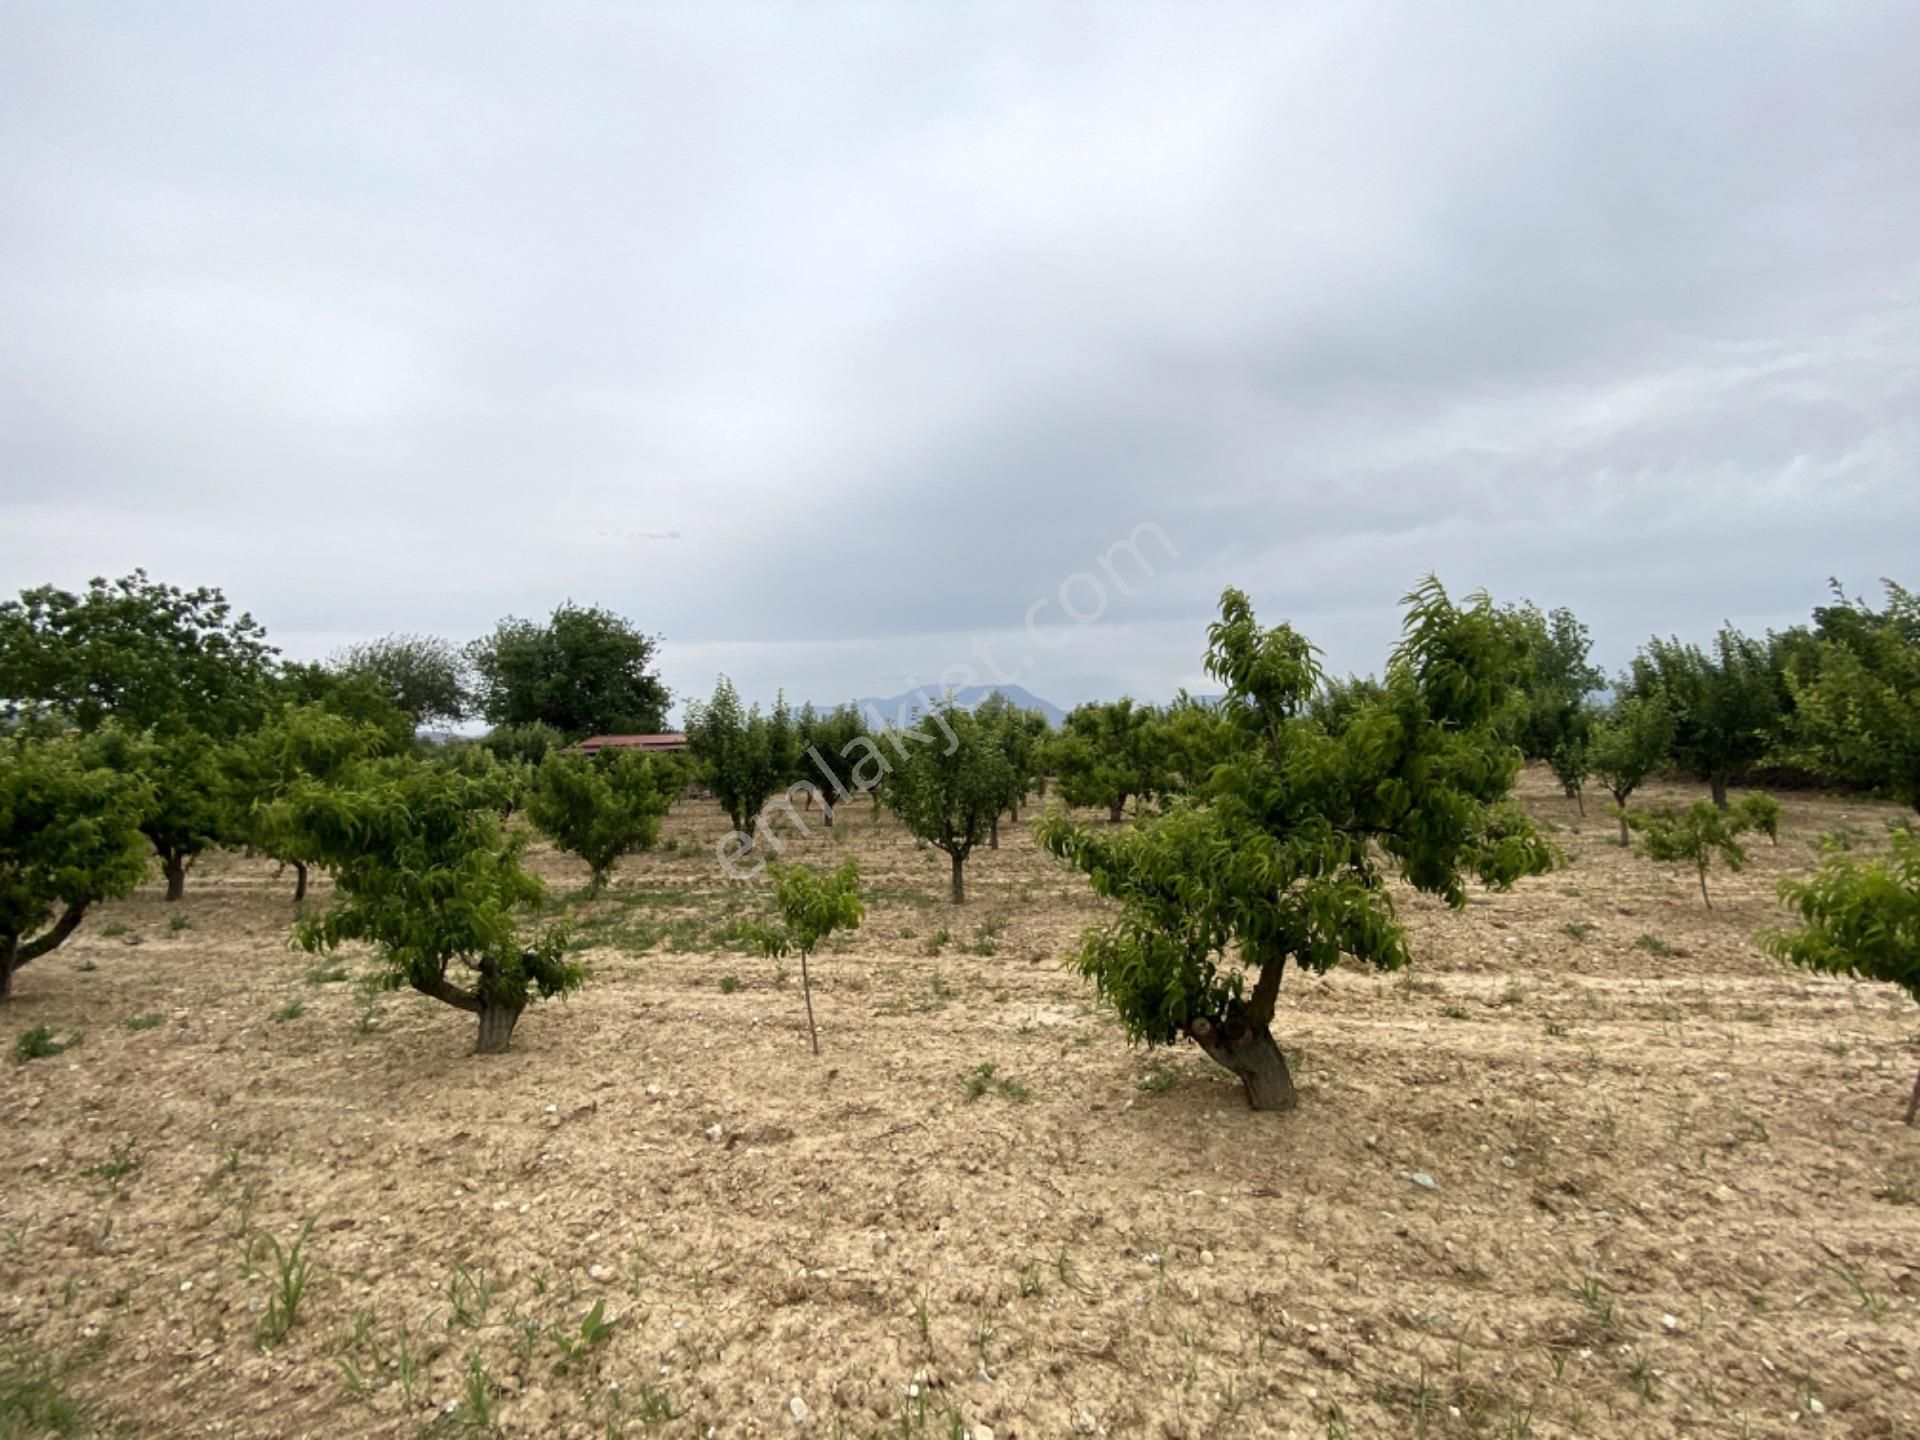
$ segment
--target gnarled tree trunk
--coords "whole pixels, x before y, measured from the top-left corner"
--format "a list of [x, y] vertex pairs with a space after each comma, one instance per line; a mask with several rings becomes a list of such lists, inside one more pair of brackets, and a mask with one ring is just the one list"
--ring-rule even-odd
[[1231, 1001], [1224, 1015], [1215, 1018], [1201, 1017], [1190, 1022], [1188, 1033], [1210, 1058], [1240, 1079], [1250, 1108], [1259, 1111], [1289, 1110], [1297, 1105], [1297, 1097], [1286, 1061], [1269, 1028], [1286, 957], [1280, 956], [1264, 965], [1248, 1002]]
[[475, 1053], [496, 1054], [506, 1052], [514, 1029], [524, 1006], [482, 1005], [478, 1008], [479, 1030]]
[[1125, 802], [1123, 798], [1109, 804], [1109, 823], [1116, 825], [1122, 822]]
[[169, 902], [177, 902], [183, 898], [188, 859], [184, 854], [178, 852], [162, 851], [161, 856], [163, 872], [166, 880], [166, 890], [165, 899]]
[[953, 853], [950, 857], [951, 863], [951, 874], [950, 893], [951, 903], [958, 905], [965, 903], [964, 868], [964, 857]]
[[297, 860], [291, 862], [296, 872], [296, 886], [293, 898], [296, 904], [302, 903], [306, 897], [308, 888], [309, 874], [307, 863]]
[[1729, 777], [1725, 772], [1710, 774], [1709, 781], [1712, 800], [1716, 807], [1724, 810], [1729, 807], [1728, 790]]
[[32, 941], [23, 941], [17, 936], [0, 936], [0, 1004], [10, 999], [13, 976], [21, 967], [55, 949], [76, 931], [88, 907], [84, 904], [69, 905], [51, 928]]

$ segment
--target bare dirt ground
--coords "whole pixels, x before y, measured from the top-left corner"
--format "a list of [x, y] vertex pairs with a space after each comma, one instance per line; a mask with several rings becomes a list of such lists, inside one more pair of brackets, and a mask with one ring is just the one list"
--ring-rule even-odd
[[[1764, 957], [1751, 937], [1777, 919], [1774, 879], [1811, 866], [1817, 837], [1844, 826], [1870, 849], [1892, 811], [1860, 800], [1785, 796], [1787, 831], [1739, 876], [1715, 871], [1710, 913], [1687, 875], [1623, 853], [1596, 802], [1585, 820], [1536, 773], [1523, 793], [1569, 854], [1565, 870], [1457, 911], [1409, 901], [1419, 965], [1398, 975], [1288, 976], [1277, 1027], [1304, 1089], [1297, 1113], [1257, 1116], [1196, 1051], [1132, 1051], [1062, 960], [1098, 908], [1081, 881], [1035, 850], [1022, 824], [971, 865], [972, 903], [947, 906], [945, 862], [860, 806], [792, 852], [860, 857], [871, 899], [867, 926], [813, 966], [824, 1055], [808, 1053], [797, 975], [740, 951], [730, 926], [766, 905], [764, 888], [724, 884], [709, 847], [726, 827], [709, 805], [675, 808], [665, 850], [625, 861], [607, 899], [575, 903], [585, 872], [562, 856], [536, 856], [598, 974], [580, 996], [530, 1009], [505, 1057], [475, 1058], [472, 1018], [408, 993], [369, 1002], [286, 942], [292, 877], [235, 856], [207, 862], [174, 908], [154, 888], [94, 915], [74, 943], [21, 973], [0, 1039], [41, 1023], [81, 1043], [57, 1057], [0, 1066], [0, 1352], [54, 1366], [94, 1428], [141, 1436], [414, 1436], [428, 1430], [530, 1436], [1633, 1436], [1920, 1436], [1920, 1133], [1899, 1123], [1920, 1055], [1920, 1012], [1895, 989], [1805, 977]], [[306, 1226], [307, 1287], [284, 1338], [262, 1350], [284, 1250]], [[595, 1304], [615, 1328], [595, 1347], [579, 1335]]]

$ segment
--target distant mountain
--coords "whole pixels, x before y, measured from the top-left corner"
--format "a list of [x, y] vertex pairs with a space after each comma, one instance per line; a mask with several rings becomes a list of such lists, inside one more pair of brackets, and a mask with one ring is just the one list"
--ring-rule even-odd
[[[1001, 693], [1015, 706], [1044, 713], [1051, 725], [1058, 726], [1064, 721], [1067, 712], [1051, 702], [1036, 696], [1018, 684], [969, 686], [955, 690], [952, 695], [956, 703], [969, 710], [975, 709], [994, 693]], [[925, 711], [928, 696], [938, 697], [941, 691], [931, 685], [886, 698], [864, 697], [854, 703], [863, 716], [876, 712], [891, 724], [910, 723]]]

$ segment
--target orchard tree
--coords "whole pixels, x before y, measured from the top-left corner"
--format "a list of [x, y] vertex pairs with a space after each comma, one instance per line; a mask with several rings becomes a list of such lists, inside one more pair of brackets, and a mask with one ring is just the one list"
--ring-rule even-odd
[[1674, 720], [1663, 693], [1656, 690], [1645, 695], [1625, 694], [1593, 722], [1587, 757], [1590, 770], [1613, 798], [1620, 827], [1620, 845], [1630, 844], [1626, 806], [1630, 797], [1670, 756], [1674, 733]]
[[296, 871], [294, 901], [301, 904], [307, 896], [310, 866], [319, 858], [308, 846], [304, 832], [279, 825], [283, 812], [275, 807], [301, 781], [335, 784], [359, 761], [391, 751], [390, 736], [375, 725], [350, 719], [317, 705], [287, 705], [256, 731], [220, 753], [223, 783], [234, 815], [231, 829], [260, 851]]
[[1011, 788], [1009, 763], [992, 730], [973, 715], [948, 699], [933, 706], [904, 734], [898, 762], [880, 787], [880, 798], [914, 836], [946, 853], [951, 863], [950, 898], [955, 905], [965, 903], [964, 867], [973, 849], [989, 837], [993, 822]]
[[1159, 792], [1162, 762], [1155, 741], [1156, 710], [1124, 698], [1113, 702], [1083, 704], [1070, 712], [1048, 755], [1062, 795], [1070, 805], [1105, 807], [1111, 823], [1119, 824], [1128, 800], [1141, 801]]
[[471, 706], [466, 680], [466, 661], [459, 647], [444, 639], [433, 636], [394, 634], [348, 647], [331, 657], [330, 666], [338, 673], [366, 675], [379, 685], [395, 707], [409, 718], [414, 728], [450, 725], [466, 718]]
[[752, 826], [763, 805], [784, 783], [768, 722], [756, 708], [745, 709], [732, 682], [722, 674], [709, 701], [689, 703], [686, 727], [689, 749], [703, 779], [729, 817], [735, 831], [752, 837]]
[[1292, 1080], [1271, 1028], [1285, 964], [1323, 973], [1347, 957], [1393, 969], [1412, 959], [1388, 881], [1391, 874], [1457, 908], [1466, 904], [1469, 879], [1499, 887], [1551, 867], [1553, 852], [1509, 799], [1522, 757], [1505, 739], [1524, 666], [1512, 622], [1481, 595], [1457, 606], [1431, 578], [1410, 594], [1403, 638], [1390, 658], [1380, 696], [1359, 701], [1334, 732], [1312, 713], [1323, 680], [1311, 645], [1287, 625], [1261, 628], [1244, 593], [1229, 589], [1210, 633], [1206, 669], [1227, 687], [1222, 712], [1237, 742], [1205, 787], [1126, 830], [1082, 827], [1055, 816], [1039, 827], [1042, 844], [1089, 875], [1096, 892], [1119, 903], [1117, 917], [1086, 935], [1076, 963], [1118, 1014], [1132, 1038], [1154, 1046], [1189, 1038], [1241, 1081], [1251, 1108], [1277, 1111], [1296, 1103]]
[[75, 735], [46, 736], [22, 731], [0, 737], [0, 1003], [10, 998], [13, 975], [19, 968], [51, 952], [76, 932], [91, 905], [131, 892], [146, 876], [151, 851], [139, 827], [152, 798], [144, 782], [106, 765], [91, 742]]
[[482, 747], [502, 762], [518, 762], [537, 767], [550, 754], [565, 748], [567, 743], [565, 735], [550, 725], [538, 721], [521, 724], [495, 726], [480, 742]]
[[1887, 608], [1878, 612], [1837, 592], [1836, 604], [1816, 610], [1812, 642], [1795, 648], [1787, 668], [1786, 682], [1796, 704], [1785, 755], [1827, 777], [1872, 787], [1920, 811], [1920, 597], [1891, 581], [1886, 581]]
[[[1909, 826], [1893, 830], [1889, 857], [1862, 860], [1830, 846], [1817, 872], [1809, 880], [1783, 879], [1778, 883], [1781, 901], [1798, 915], [1799, 928], [1765, 937], [1771, 953], [1810, 970], [1895, 984], [1920, 1002], [1920, 840]], [[1910, 1126], [1920, 1110], [1920, 1081], [1918, 1077], [1904, 1116]]]
[[[1049, 730], [1044, 714], [1019, 708], [997, 689], [976, 707], [973, 713], [983, 729], [999, 747], [1007, 763], [1006, 784], [1000, 809], [1008, 812], [1013, 822], [1018, 823], [1019, 809], [1036, 782], [1039, 767], [1041, 743]], [[996, 811], [989, 827], [988, 848], [998, 849], [1000, 812]]]
[[417, 727], [411, 717], [395, 706], [383, 682], [368, 673], [335, 671], [321, 665], [293, 662], [282, 664], [273, 690], [278, 704], [313, 707], [380, 733], [380, 753], [399, 753], [413, 744]]
[[554, 753], [542, 761], [535, 775], [526, 807], [530, 820], [561, 849], [582, 859], [589, 866], [588, 898], [600, 894], [615, 863], [623, 855], [652, 847], [657, 842], [661, 817], [667, 809], [672, 792], [662, 786], [651, 757], [626, 751], [607, 751], [595, 756]]
[[[1587, 627], [1567, 608], [1545, 611], [1530, 601], [1506, 610], [1525, 646], [1524, 705], [1517, 709], [1516, 740], [1527, 759], [1551, 762], [1564, 787], [1568, 785], [1565, 772], [1578, 764], [1588, 697], [1605, 683], [1604, 673], [1590, 663], [1591, 638]], [[1567, 789], [1568, 798], [1579, 798], [1579, 784]]]
[[866, 911], [859, 894], [857, 862], [849, 858], [834, 872], [823, 877], [804, 865], [780, 866], [774, 872], [777, 904], [783, 919], [782, 929], [754, 926], [752, 938], [762, 954], [774, 959], [794, 952], [799, 957], [810, 1042], [815, 1056], [820, 1052], [810, 992], [809, 957], [821, 941], [834, 931], [858, 929]]
[[476, 708], [492, 725], [546, 723], [574, 741], [595, 734], [660, 732], [663, 728], [670, 694], [652, 670], [659, 642], [613, 612], [596, 607], [577, 607], [570, 602], [559, 606], [545, 624], [512, 617], [501, 620], [492, 635], [468, 645], [466, 655], [473, 672]]
[[219, 801], [217, 750], [258, 725], [272, 695], [274, 654], [262, 629], [246, 614], [236, 614], [218, 589], [187, 590], [151, 581], [139, 570], [117, 581], [93, 580], [83, 595], [42, 586], [0, 606], [0, 712], [51, 714], [88, 733], [115, 721], [108, 763], [138, 767], [153, 795], [141, 824], [162, 862], [169, 900], [181, 899], [187, 868], [204, 849], [230, 838], [229, 814]]
[[523, 933], [542, 906], [544, 886], [520, 864], [525, 840], [507, 834], [499, 813], [506, 802], [499, 779], [472, 778], [410, 756], [364, 762], [336, 785], [301, 780], [278, 805], [274, 824], [305, 833], [307, 846], [333, 872], [336, 901], [326, 912], [299, 922], [295, 937], [310, 952], [330, 951], [350, 941], [373, 945], [383, 966], [379, 979], [386, 989], [408, 988], [478, 1016], [478, 1053], [503, 1053], [524, 1008], [534, 996], [564, 995], [585, 983], [586, 969], [566, 956], [565, 935], [556, 928]]
[[230, 746], [217, 746], [205, 736], [189, 732], [132, 732], [111, 726], [99, 732], [100, 754], [106, 762], [144, 782], [152, 799], [140, 825], [161, 865], [167, 902], [179, 902], [184, 896], [186, 878], [196, 859], [211, 848], [245, 842], [246, 836], [230, 800], [225, 778]]
[[1162, 790], [1173, 795], [1204, 791], [1215, 768], [1229, 758], [1236, 739], [1219, 706], [1193, 698], [1183, 689], [1155, 721], [1150, 741], [1160, 755]]
[[1789, 701], [1776, 642], [1748, 637], [1728, 626], [1717, 633], [1711, 654], [1677, 640], [1652, 640], [1633, 662], [1629, 693], [1645, 697], [1663, 694], [1675, 717], [1674, 756], [1686, 769], [1708, 781], [1714, 805], [1725, 810], [1731, 776], [1762, 761], [1773, 747], [1788, 712]]
[[[864, 786], [856, 770], [866, 727], [854, 706], [842, 703], [823, 715], [804, 707], [798, 724], [801, 755], [800, 772], [803, 779], [830, 792], [822, 810], [826, 827], [833, 827], [836, 809]], [[872, 803], [878, 808], [877, 794]]]
[[1630, 828], [1641, 836], [1640, 852], [1656, 862], [1691, 865], [1696, 871], [1700, 890], [1708, 909], [1713, 909], [1707, 885], [1707, 874], [1717, 856], [1730, 871], [1741, 871], [1749, 857], [1739, 837], [1752, 827], [1752, 810], [1719, 807], [1710, 800], [1699, 800], [1684, 809], [1667, 806], [1636, 812], [1627, 817]]
[[1583, 707], [1565, 720], [1563, 732], [1548, 758], [1549, 766], [1568, 797], [1576, 800], [1579, 813], [1584, 818], [1584, 785], [1591, 772], [1591, 713]]

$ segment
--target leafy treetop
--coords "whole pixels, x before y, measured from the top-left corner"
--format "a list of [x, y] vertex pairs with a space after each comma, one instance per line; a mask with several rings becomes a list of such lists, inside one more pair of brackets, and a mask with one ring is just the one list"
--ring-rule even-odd
[[612, 612], [598, 607], [579, 607], [569, 602], [557, 607], [546, 624], [510, 617], [499, 622], [493, 634], [470, 645], [466, 652], [474, 673], [474, 698], [479, 711], [492, 725], [546, 723], [573, 740], [604, 733], [654, 733], [662, 730], [670, 694], [652, 670], [659, 641]]
[[1430, 579], [1408, 597], [1405, 629], [1377, 697], [1357, 698], [1334, 732], [1313, 711], [1324, 684], [1312, 645], [1286, 625], [1261, 628], [1244, 593], [1228, 589], [1210, 634], [1206, 668], [1228, 688], [1222, 712], [1237, 742], [1203, 789], [1125, 831], [1087, 829], [1053, 818], [1041, 826], [1042, 843], [1089, 874], [1096, 891], [1121, 902], [1117, 918], [1087, 936], [1079, 963], [1137, 1040], [1163, 1045], [1188, 1035], [1241, 1078], [1256, 1109], [1291, 1105], [1291, 1082], [1269, 1028], [1285, 962], [1324, 972], [1348, 956], [1389, 969], [1407, 963], [1409, 949], [1385, 881], [1390, 870], [1455, 907], [1464, 903], [1469, 879], [1501, 887], [1551, 866], [1551, 850], [1507, 799], [1522, 758], [1499, 738], [1516, 702], [1522, 655], [1513, 624], [1480, 595], [1459, 607]]
[[130, 892], [146, 876], [150, 851], [137, 826], [152, 803], [146, 782], [106, 766], [92, 741], [74, 736], [47, 737], [23, 732], [0, 737], [0, 1002], [8, 998], [13, 974], [19, 967], [52, 951], [77, 929], [90, 905]]

